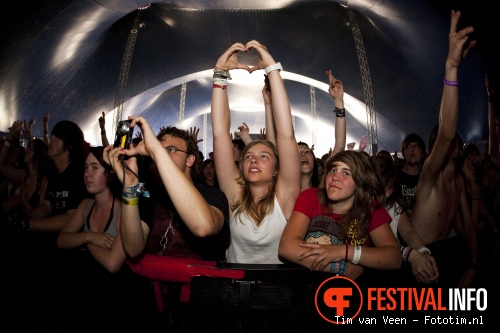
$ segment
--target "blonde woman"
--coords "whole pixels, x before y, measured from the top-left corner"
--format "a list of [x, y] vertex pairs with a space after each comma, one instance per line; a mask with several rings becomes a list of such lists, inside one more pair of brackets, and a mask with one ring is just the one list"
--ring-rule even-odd
[[[283, 263], [278, 256], [279, 241], [283, 230], [293, 210], [294, 203], [300, 192], [300, 169], [298, 148], [293, 129], [290, 105], [283, 81], [280, 74], [281, 65], [275, 61], [266, 48], [254, 39], [246, 44], [236, 43], [224, 52], [217, 61], [214, 71], [214, 79], [211, 116], [214, 141], [214, 156], [216, 171], [219, 176], [219, 186], [228, 199], [230, 206], [230, 244], [227, 254], [227, 263], [237, 263], [278, 264]], [[276, 144], [267, 140], [256, 140], [248, 144], [242, 152], [239, 164], [235, 165], [233, 157], [233, 148], [230, 131], [231, 124], [227, 82], [230, 77], [230, 70], [243, 69], [250, 73], [264, 69], [269, 80], [274, 121], [276, 125]], [[237, 58], [238, 52], [247, 52], [255, 49], [260, 55], [260, 61], [253, 67], [240, 63]]]

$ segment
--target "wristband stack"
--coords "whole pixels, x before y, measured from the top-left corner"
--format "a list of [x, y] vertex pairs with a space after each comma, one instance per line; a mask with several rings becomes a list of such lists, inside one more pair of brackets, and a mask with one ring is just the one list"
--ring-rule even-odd
[[217, 88], [226, 89], [227, 87], [227, 82], [228, 78], [230, 81], [231, 77], [229, 72], [230, 71], [223, 68], [217, 67], [215, 67], [213, 77], [213, 88]]
[[138, 205], [139, 201], [139, 196], [142, 195], [146, 197], [149, 197], [149, 192], [144, 189], [144, 183], [138, 183], [137, 185], [130, 187], [125, 187], [123, 188], [122, 197], [122, 203], [129, 206], [133, 206]]
[[410, 254], [413, 249], [409, 247], [401, 246], [402, 258], [404, 262], [408, 262], [408, 259]]

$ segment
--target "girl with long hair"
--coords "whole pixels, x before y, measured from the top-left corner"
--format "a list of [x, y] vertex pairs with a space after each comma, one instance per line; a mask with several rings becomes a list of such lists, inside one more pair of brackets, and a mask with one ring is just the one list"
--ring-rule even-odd
[[380, 185], [365, 153], [354, 151], [341, 151], [329, 158], [325, 165], [326, 173], [324, 187], [307, 189], [300, 194], [295, 205], [294, 211], [283, 232], [280, 244], [279, 253], [283, 258], [313, 270], [356, 278], [363, 272], [363, 267], [388, 270], [399, 268], [402, 262], [398, 243], [389, 226], [391, 219], [384, 207], [384, 191]]
[[[279, 264], [283, 263], [278, 256], [278, 246], [282, 231], [292, 213], [295, 201], [300, 192], [300, 170], [298, 149], [293, 128], [290, 105], [283, 81], [280, 74], [281, 65], [275, 62], [265, 46], [254, 40], [246, 44], [236, 43], [224, 52], [217, 61], [214, 71], [214, 79], [211, 116], [214, 141], [214, 160], [220, 188], [225, 193], [230, 205], [230, 244], [227, 254], [227, 263], [238, 263]], [[230, 77], [230, 70], [242, 69], [252, 73], [257, 70], [265, 69], [269, 84], [271, 95], [273, 116], [276, 129], [276, 144], [267, 140], [256, 140], [248, 144], [242, 152], [239, 164], [235, 165], [233, 157], [233, 147], [230, 134], [230, 113], [227, 82]], [[251, 67], [238, 61], [237, 56], [239, 52], [248, 52], [255, 49], [261, 58], [256, 65]]]

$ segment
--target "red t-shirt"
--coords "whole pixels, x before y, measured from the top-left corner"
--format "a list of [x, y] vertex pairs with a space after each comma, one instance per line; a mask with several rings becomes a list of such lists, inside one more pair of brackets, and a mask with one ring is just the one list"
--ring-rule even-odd
[[[310, 219], [309, 227], [306, 235], [304, 239], [306, 243], [331, 244], [342, 244], [346, 242], [345, 237], [340, 234], [338, 220], [343, 216], [338, 214], [325, 214], [321, 206], [318, 196], [319, 189], [315, 188], [311, 188], [302, 192], [299, 196], [295, 204], [294, 210], [302, 213]], [[372, 219], [369, 228], [369, 233], [382, 225], [391, 221], [391, 218], [383, 206], [372, 211]], [[348, 241], [349, 243], [367, 246], [371, 246], [371, 241], [368, 233], [365, 235], [352, 235]]]

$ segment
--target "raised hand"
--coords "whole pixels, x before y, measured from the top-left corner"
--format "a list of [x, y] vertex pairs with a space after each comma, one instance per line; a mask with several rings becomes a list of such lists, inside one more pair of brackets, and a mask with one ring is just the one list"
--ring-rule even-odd
[[451, 17], [451, 26], [449, 36], [449, 50], [446, 62], [446, 66], [458, 67], [462, 59], [466, 57], [470, 50], [476, 45], [477, 41], [469, 38], [474, 29], [472, 26], [465, 27], [464, 29], [457, 31], [457, 27], [461, 12], [452, 10]]
[[261, 128], [260, 131], [260, 133], [258, 137], [259, 140], [266, 140], [266, 128]]
[[35, 122], [35, 119], [30, 119], [30, 120], [27, 124], [25, 120], [23, 123], [23, 127], [24, 135], [26, 139], [31, 140], [33, 139], [32, 131], [32, 127]]
[[131, 157], [127, 159], [123, 159], [122, 155], [125, 155], [125, 150], [120, 147], [114, 148], [110, 144], [104, 148], [103, 155], [105, 162], [112, 166], [119, 181], [126, 187], [134, 186], [138, 184], [138, 180], [135, 175], [138, 174], [137, 157]]
[[343, 100], [344, 89], [343, 86], [342, 81], [335, 79], [333, 75], [331, 70], [326, 70], [326, 75], [328, 76], [329, 82], [329, 87], [328, 91], [333, 100]]
[[252, 40], [245, 45], [245, 51], [247, 52], [251, 50], [251, 49], [255, 49], [259, 54], [260, 58], [259, 62], [253, 67], [248, 71], [251, 73], [260, 69], [264, 69], [269, 66], [275, 64], [276, 62], [268, 51], [266, 47], [255, 40]]
[[244, 69], [250, 72], [250, 67], [246, 65], [239, 62], [236, 55], [240, 52], [246, 52], [245, 46], [241, 43], [235, 43], [222, 54], [217, 61], [216, 68], [220, 68], [225, 70], [238, 69]]
[[48, 112], [47, 112], [44, 117], [43, 120], [44, 131], [47, 132], [48, 132], [48, 127], [49, 119], [50, 117]]
[[368, 142], [367, 136], [365, 135], [363, 135], [360, 141], [359, 145], [359, 149], [360, 151], [364, 151], [367, 146]]
[[238, 127], [238, 131], [235, 131], [235, 136], [242, 138], [242, 136], [249, 135], [249, 129], [248, 125], [244, 122], [242, 123], [244, 124]]
[[265, 74], [264, 73], [265, 79], [264, 83], [265, 82], [264, 86], [262, 90], [263, 100], [264, 98], [264, 103], [270, 105], [272, 102], [271, 93], [271, 89], [268, 76]]
[[18, 137], [23, 126], [23, 122], [19, 120], [15, 120], [12, 125], [9, 129], [9, 131], [6, 136], [7, 141], [11, 142]]
[[201, 130], [195, 126], [193, 130], [193, 127], [190, 127], [189, 134], [190, 132], [190, 136], [195, 143], [198, 144], [198, 143], [203, 141], [203, 139], [198, 139], [199, 130]]
[[105, 130], [105, 112], [102, 112], [102, 115], [98, 118], [99, 124], [99, 126], [101, 130]]

